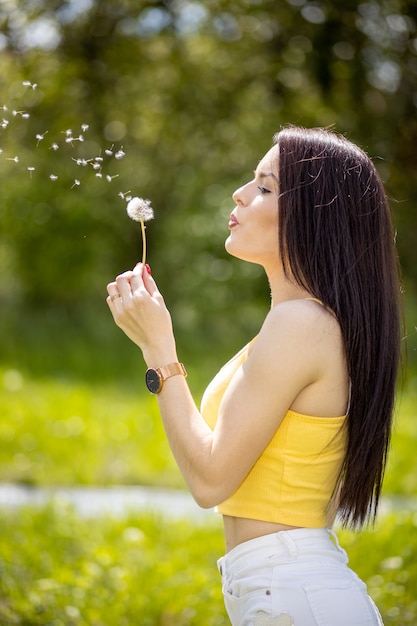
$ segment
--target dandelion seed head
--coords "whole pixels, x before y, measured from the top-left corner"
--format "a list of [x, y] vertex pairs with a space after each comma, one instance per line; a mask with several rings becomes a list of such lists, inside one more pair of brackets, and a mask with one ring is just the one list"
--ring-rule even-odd
[[127, 205], [126, 209], [129, 217], [133, 220], [139, 222], [145, 222], [153, 219], [154, 215], [150, 200], [137, 197], [133, 197], [135, 198], [131, 198]]

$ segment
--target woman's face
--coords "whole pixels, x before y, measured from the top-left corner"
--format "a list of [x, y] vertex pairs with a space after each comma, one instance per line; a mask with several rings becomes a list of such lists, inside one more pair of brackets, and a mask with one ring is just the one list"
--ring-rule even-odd
[[277, 144], [263, 157], [254, 173], [254, 178], [234, 192], [233, 196], [236, 206], [231, 215], [229, 223], [230, 234], [225, 243], [226, 250], [230, 254], [244, 260], [259, 264], [267, 268], [274, 268], [279, 261], [278, 236], [278, 158], [279, 150]]

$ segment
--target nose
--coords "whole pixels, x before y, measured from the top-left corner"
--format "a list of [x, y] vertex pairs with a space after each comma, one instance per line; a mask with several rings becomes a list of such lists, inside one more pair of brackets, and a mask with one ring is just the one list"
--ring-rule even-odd
[[233, 201], [238, 205], [242, 206], [245, 204], [244, 197], [244, 192], [246, 185], [244, 185], [236, 189], [232, 195]]

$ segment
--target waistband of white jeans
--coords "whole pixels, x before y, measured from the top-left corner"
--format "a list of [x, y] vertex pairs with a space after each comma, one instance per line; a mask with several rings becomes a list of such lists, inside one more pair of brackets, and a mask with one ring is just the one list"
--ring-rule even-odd
[[338, 560], [347, 561], [346, 553], [339, 545], [336, 534], [328, 528], [301, 528], [285, 531], [281, 531], [252, 539], [238, 545], [218, 560], [218, 567], [221, 574], [247, 564], [248, 559], [262, 560], [273, 556], [290, 560], [300, 555], [312, 554], [326, 550], [338, 556]]

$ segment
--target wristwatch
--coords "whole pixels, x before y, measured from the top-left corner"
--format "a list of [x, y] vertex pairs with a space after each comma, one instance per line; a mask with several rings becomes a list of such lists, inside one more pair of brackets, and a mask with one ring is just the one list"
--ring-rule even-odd
[[147, 388], [152, 394], [158, 394], [162, 389], [164, 380], [176, 375], [182, 375], [187, 378], [186, 369], [182, 363], [177, 362], [158, 368], [148, 368], [145, 375], [145, 380]]

